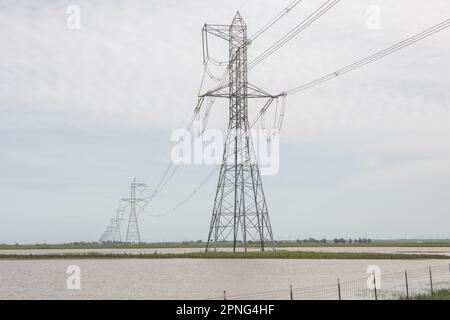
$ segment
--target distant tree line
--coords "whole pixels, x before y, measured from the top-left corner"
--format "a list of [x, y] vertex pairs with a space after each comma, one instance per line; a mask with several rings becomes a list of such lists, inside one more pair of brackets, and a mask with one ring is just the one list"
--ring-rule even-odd
[[336, 238], [329, 241], [325, 238], [321, 239], [309, 238], [307, 239], [297, 239], [297, 243], [346, 243], [350, 244], [355, 243], [372, 243], [372, 239], [368, 238], [347, 239], [341, 238]]
[[190, 240], [188, 241], [182, 241], [182, 244], [186, 245], [188, 244], [199, 243], [203, 243], [203, 240], [199, 240], [193, 241], [194, 240]]

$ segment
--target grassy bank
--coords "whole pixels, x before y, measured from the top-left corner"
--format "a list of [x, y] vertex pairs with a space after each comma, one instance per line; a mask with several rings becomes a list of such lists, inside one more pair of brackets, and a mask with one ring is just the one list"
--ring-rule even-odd
[[[156, 243], [150, 243], [128, 244], [124, 243], [116, 244], [47, 244], [25, 245], [0, 245], [0, 250], [10, 250], [49, 249], [98, 249], [131, 248], [141, 249], [174, 248], [203, 248], [207, 245], [204, 243], [192, 243], [170, 242], [160, 242]], [[280, 248], [287, 247], [450, 247], [450, 241], [428, 241], [424, 242], [406, 241], [384, 241], [378, 240], [371, 243], [314, 243], [280, 242], [276, 243], [276, 247]], [[220, 247], [230, 247], [233, 245], [224, 243], [217, 246]], [[259, 244], [248, 244], [248, 247], [259, 247]], [[240, 243], [236, 247], [243, 247]]]
[[[429, 294], [423, 294], [414, 296], [408, 299], [409, 300], [450, 300], [450, 289], [445, 289], [443, 290], [439, 290], [433, 293], [433, 295]], [[401, 300], [407, 300], [407, 298], [406, 297], [402, 297]]]
[[36, 260], [59, 259], [372, 259], [405, 260], [436, 259], [450, 260], [448, 256], [433, 254], [396, 254], [374, 253], [337, 253], [315, 252], [278, 251], [276, 252], [218, 252], [207, 252], [171, 253], [135, 254], [101, 254], [97, 253], [73, 254], [0, 254], [0, 260]]

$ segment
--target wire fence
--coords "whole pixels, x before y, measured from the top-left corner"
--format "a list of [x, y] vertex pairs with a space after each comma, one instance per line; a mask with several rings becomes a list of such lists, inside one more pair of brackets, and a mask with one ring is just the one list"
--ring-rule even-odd
[[383, 300], [406, 299], [423, 294], [428, 294], [432, 295], [439, 290], [450, 289], [450, 264], [444, 264], [425, 268], [406, 270], [402, 272], [388, 273], [381, 273], [377, 269], [366, 277], [348, 281], [340, 281], [338, 278], [334, 284], [319, 285], [307, 287], [291, 287], [281, 290], [258, 292], [239, 295], [230, 295], [224, 290], [223, 296], [212, 298], [212, 300], [218, 300], [222, 299], [227, 300]]

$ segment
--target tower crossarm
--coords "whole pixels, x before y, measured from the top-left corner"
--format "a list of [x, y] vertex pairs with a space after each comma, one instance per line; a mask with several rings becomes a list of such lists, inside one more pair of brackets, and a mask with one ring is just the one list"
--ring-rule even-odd
[[[247, 83], [247, 93], [245, 94], [245, 98], [271, 98], [275, 99], [281, 96], [282, 94], [273, 95], [254, 85]], [[226, 98], [228, 99], [232, 97], [233, 93], [230, 93], [229, 87], [230, 85], [228, 82], [227, 84], [214, 88], [210, 90], [203, 94], [199, 95], [200, 98], [205, 97], [209, 97]]]
[[229, 39], [230, 25], [210, 24], [205, 24], [203, 28], [203, 37], [204, 43], [208, 44], [207, 43], [207, 34], [210, 34], [218, 37], [226, 41], [230, 40]]

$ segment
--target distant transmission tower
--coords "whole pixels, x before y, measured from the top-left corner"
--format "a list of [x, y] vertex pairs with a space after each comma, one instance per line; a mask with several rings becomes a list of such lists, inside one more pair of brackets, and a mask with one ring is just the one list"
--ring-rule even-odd
[[206, 24], [203, 28], [203, 55], [208, 55], [208, 44], [207, 35], [211, 34], [229, 42], [228, 83], [220, 86], [207, 92], [199, 97], [217, 97], [229, 99], [229, 122], [225, 143], [219, 179], [217, 187], [207, 243], [206, 252], [212, 245], [215, 251], [219, 242], [233, 241], [233, 252], [238, 242], [242, 241], [246, 252], [248, 242], [258, 243], [263, 252], [267, 243], [274, 250], [273, 236], [259, 169], [250, 136], [250, 127], [248, 117], [248, 98], [277, 98], [250, 84], [247, 80], [247, 28], [238, 11], [231, 25], [212, 25]]
[[120, 208], [119, 207], [116, 211], [116, 216], [113, 220], [113, 234], [112, 236], [114, 240], [114, 242], [122, 242], [121, 229], [121, 223], [123, 219], [122, 216], [124, 212], [124, 209]]
[[139, 198], [136, 196], [137, 192], [143, 191], [147, 186], [143, 183], [137, 183], [135, 177], [131, 184], [131, 190], [130, 197], [121, 200], [129, 203], [130, 210], [129, 215], [127, 231], [126, 236], [126, 242], [139, 243], [140, 241], [140, 236], [138, 223], [136, 211], [136, 208], [141, 206], [141, 204], [145, 204], [146, 200], [145, 198]]
[[98, 242], [101, 243], [109, 243], [114, 241], [113, 228], [114, 230], [114, 219], [110, 219], [110, 223], [107, 225], [106, 229], [101, 237]]

